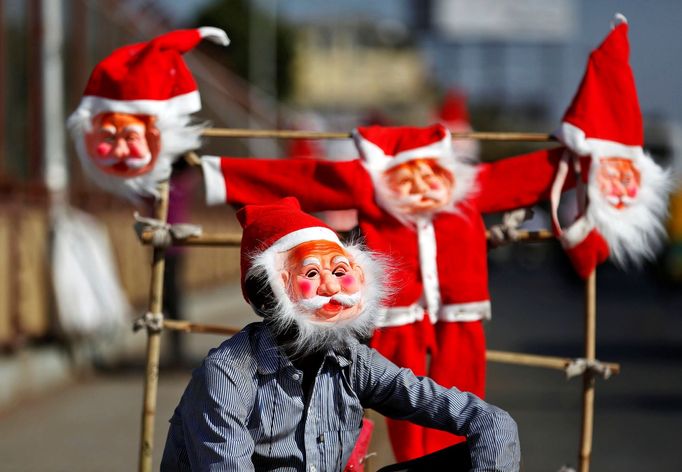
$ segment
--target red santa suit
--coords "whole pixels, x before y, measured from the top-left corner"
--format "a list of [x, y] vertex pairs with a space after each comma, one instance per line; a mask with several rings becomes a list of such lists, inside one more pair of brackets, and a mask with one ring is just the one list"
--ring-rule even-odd
[[[296, 196], [305, 212], [357, 209], [360, 228], [370, 249], [386, 256], [391, 266], [393, 294], [386, 300], [384, 317], [372, 340], [372, 345], [396, 364], [410, 368], [418, 375], [428, 375], [446, 387], [455, 387], [483, 396], [485, 380], [485, 344], [482, 321], [491, 317], [487, 277], [486, 229], [481, 215], [529, 206], [548, 196], [557, 165], [564, 148], [542, 150], [495, 162], [473, 166], [454, 160], [450, 133], [441, 124], [425, 128], [397, 128], [369, 127], [356, 130], [355, 137], [362, 159], [342, 162], [332, 162], [304, 159], [274, 160], [270, 159], [202, 157], [208, 203], [263, 204], [287, 195]], [[455, 190], [447, 209], [426, 217], [406, 220], [390, 208], [390, 198], [382, 189], [380, 174], [389, 166], [417, 158], [434, 158], [455, 176]], [[457, 441], [456, 436], [422, 428], [412, 423], [389, 421], [389, 433], [397, 460], [405, 460], [438, 450]], [[427, 351], [431, 352], [430, 371], [427, 371]]]

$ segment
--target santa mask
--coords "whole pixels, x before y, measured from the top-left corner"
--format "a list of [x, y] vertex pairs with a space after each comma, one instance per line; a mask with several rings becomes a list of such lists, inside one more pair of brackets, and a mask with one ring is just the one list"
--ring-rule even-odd
[[[286, 334], [291, 341], [287, 348], [292, 354], [342, 347], [354, 338], [367, 338], [374, 328], [379, 302], [384, 297], [379, 275], [385, 270], [380, 260], [358, 246], [342, 244], [334, 232], [319, 220], [301, 211], [297, 201], [290, 197], [270, 205], [248, 205], [237, 214], [244, 229], [242, 241], [242, 278], [245, 297], [258, 313], [265, 317], [275, 334]], [[264, 283], [271, 289], [274, 302], [263, 306], [256, 300], [265, 292]]]
[[437, 212], [450, 203], [455, 181], [453, 174], [448, 170], [439, 165], [434, 159], [417, 159], [399, 165], [388, 170], [384, 174], [385, 183], [393, 193], [397, 203], [406, 214], [416, 215]]
[[199, 147], [201, 127], [190, 124], [190, 115], [202, 109], [197, 85], [182, 55], [191, 50], [204, 38], [226, 46], [229, 41], [224, 31], [211, 27], [202, 28], [174, 31], [158, 36], [150, 41], [123, 46], [115, 50], [96, 65], [91, 74], [78, 107], [71, 115], [68, 120], [78, 156], [88, 176], [96, 183], [106, 190], [135, 201], [143, 197], [159, 197], [158, 184], [170, 178], [172, 163], [186, 152]]
[[455, 205], [471, 191], [475, 179], [476, 169], [472, 164], [456, 156], [453, 150], [450, 132], [442, 125], [438, 124], [427, 127], [386, 127], [372, 126], [354, 130], [353, 136], [364, 165], [373, 181], [377, 203], [399, 221], [410, 226], [419, 218], [429, 218], [439, 212], [455, 212]]
[[596, 181], [600, 192], [606, 201], [613, 207], [619, 210], [629, 206], [634, 203], [640, 187], [641, 177], [640, 172], [632, 160], [623, 158], [610, 157], [601, 159], [597, 168]]
[[300, 245], [280, 256], [284, 262], [281, 276], [288, 296], [300, 313], [312, 322], [327, 323], [350, 321], [358, 317], [363, 308], [363, 300], [364, 276], [362, 270], [337, 243], [325, 241], [311, 241]]
[[123, 178], [133, 177], [147, 173], [152, 169], [158, 156], [160, 144], [160, 132], [154, 125], [154, 118], [147, 115], [135, 115], [120, 113], [101, 113], [92, 119], [92, 129], [84, 135], [89, 156], [98, 168], [103, 172]]

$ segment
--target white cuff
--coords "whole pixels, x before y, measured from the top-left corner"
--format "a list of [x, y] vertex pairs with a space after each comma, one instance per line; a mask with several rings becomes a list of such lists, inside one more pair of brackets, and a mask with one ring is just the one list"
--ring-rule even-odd
[[216, 156], [202, 156], [201, 161], [202, 171], [203, 169], [206, 204], [209, 205], [223, 204], [227, 202], [226, 185], [221, 169], [221, 158]]

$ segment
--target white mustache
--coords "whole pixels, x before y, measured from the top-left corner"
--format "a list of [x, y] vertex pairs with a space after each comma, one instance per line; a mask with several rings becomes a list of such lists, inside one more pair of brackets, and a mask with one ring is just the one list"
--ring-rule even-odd
[[[143, 167], [150, 163], [152, 159], [151, 153], [149, 153], [144, 156], [140, 157], [129, 157], [123, 161], [127, 167], [134, 169], [138, 169]], [[104, 166], [110, 167], [121, 162], [119, 159], [113, 158], [94, 158], [95, 161]]]
[[312, 310], [316, 310], [321, 308], [332, 301], [336, 302], [347, 308], [354, 306], [359, 303], [362, 297], [361, 292], [357, 292], [349, 295], [343, 294], [336, 294], [330, 297], [328, 297], [317, 295], [311, 298], [299, 300], [298, 304], [305, 309]]
[[616, 205], [622, 203], [626, 205], [629, 205], [635, 202], [635, 198], [624, 195], [620, 197], [612, 195], [609, 195], [605, 197], [608, 202], [613, 205]]
[[435, 200], [439, 200], [443, 198], [443, 190], [431, 190], [426, 192], [419, 194], [408, 195], [403, 197], [397, 198], [398, 205], [409, 205], [413, 204], [418, 203], [424, 198]]

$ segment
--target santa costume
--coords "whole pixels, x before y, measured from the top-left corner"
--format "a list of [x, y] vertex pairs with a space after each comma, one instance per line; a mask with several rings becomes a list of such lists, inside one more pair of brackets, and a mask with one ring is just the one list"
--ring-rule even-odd
[[[445, 387], [453, 386], [483, 396], [485, 379], [485, 345], [482, 320], [490, 318], [490, 300], [487, 282], [486, 234], [482, 214], [526, 207], [548, 197], [553, 178], [564, 148], [538, 151], [495, 162], [473, 166], [454, 157], [450, 133], [441, 124], [422, 128], [376, 126], [358, 129], [353, 133], [362, 158], [343, 162], [333, 162], [305, 159], [247, 159], [205, 156], [202, 160], [208, 203], [265, 204], [287, 195], [295, 196], [307, 212], [350, 209], [358, 210], [359, 226], [370, 249], [386, 256], [391, 262], [393, 295], [384, 301], [385, 309], [371, 344], [397, 365], [411, 368], [417, 375], [428, 375]], [[434, 159], [454, 175], [455, 185], [449, 204], [441, 211], [422, 218], [408, 218], [396, 208], [380, 174], [403, 162], [418, 158]], [[458, 440], [455, 436], [404, 422], [389, 421], [389, 433], [397, 460], [406, 460], [452, 445]], [[431, 351], [430, 372], [427, 368], [427, 354]], [[572, 185], [571, 174], [566, 185]]]
[[[159, 36], [150, 41], [125, 46], [118, 48], [96, 65], [88, 81], [80, 104], [68, 119], [68, 124], [74, 140], [78, 156], [87, 174], [93, 181], [106, 190], [136, 201], [141, 197], [158, 197], [156, 185], [170, 177], [172, 163], [185, 152], [199, 147], [201, 127], [190, 125], [190, 115], [202, 108], [196, 83], [182, 56], [197, 45], [203, 38], [227, 46], [229, 41], [225, 32], [215, 27], [202, 27], [197, 29], [173, 31]], [[135, 116], [153, 117], [154, 126], [160, 132], [160, 147], [153, 166], [143, 174], [127, 178], [104, 172], [95, 162], [85, 143], [85, 135], [92, 129], [93, 119], [103, 113], [120, 113]]]
[[[665, 234], [662, 222], [667, 210], [668, 175], [643, 150], [643, 124], [633, 75], [629, 62], [628, 23], [623, 15], [617, 14], [614, 19], [612, 30], [600, 46], [591, 53], [582, 82], [555, 135], [569, 150], [563, 158], [556, 177], [555, 189], [552, 193], [553, 225], [556, 234], [579, 275], [585, 279], [610, 255], [617, 264], [622, 266], [629, 262], [639, 263], [653, 257]], [[563, 230], [556, 215], [560, 187], [569, 166], [573, 165], [578, 156], [591, 158], [586, 189], [578, 188], [578, 218]]]

